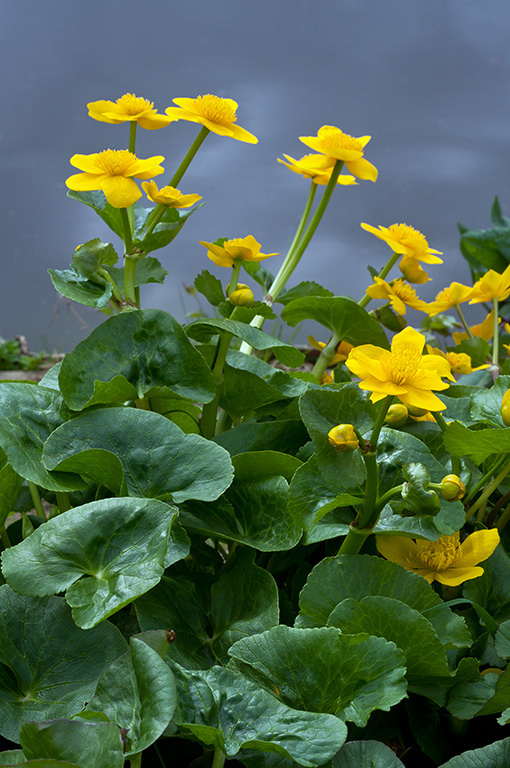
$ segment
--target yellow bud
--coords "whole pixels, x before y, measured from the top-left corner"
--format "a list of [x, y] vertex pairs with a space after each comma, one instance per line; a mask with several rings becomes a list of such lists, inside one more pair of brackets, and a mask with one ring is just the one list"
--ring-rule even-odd
[[403, 425], [407, 421], [408, 417], [408, 408], [403, 404], [395, 404], [390, 406], [387, 412], [385, 419], [386, 424], [391, 427], [398, 427]]
[[420, 417], [425, 415], [425, 414], [429, 412], [425, 409], [420, 408], [415, 406], [408, 405], [407, 407], [409, 415], [415, 417]]
[[504, 395], [502, 400], [501, 407], [501, 414], [503, 422], [507, 427], [510, 426], [510, 388]]
[[247, 285], [238, 283], [236, 289], [229, 294], [229, 301], [236, 306], [251, 307], [255, 302], [254, 295], [250, 288]]
[[451, 474], [444, 477], [441, 482], [441, 494], [443, 498], [448, 501], [456, 501], [461, 499], [465, 493], [465, 485], [456, 474]]
[[353, 452], [359, 447], [359, 441], [355, 431], [351, 424], [339, 424], [328, 432], [328, 439], [331, 445], [333, 445], [338, 452]]
[[332, 371], [330, 371], [326, 370], [322, 375], [319, 382], [322, 385], [326, 385], [334, 383], [334, 375]]

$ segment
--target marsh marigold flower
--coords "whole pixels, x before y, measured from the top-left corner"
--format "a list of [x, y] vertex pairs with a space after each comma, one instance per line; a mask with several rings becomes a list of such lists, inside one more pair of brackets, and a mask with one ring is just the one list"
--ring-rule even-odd
[[68, 178], [65, 183], [73, 191], [86, 191], [99, 190], [103, 191], [109, 204], [117, 208], [128, 208], [143, 195], [132, 178], [149, 179], [164, 172], [164, 168], [159, 165], [165, 158], [161, 156], [154, 156], [147, 159], [140, 159], [127, 150], [114, 150], [108, 149], [101, 152], [88, 155], [76, 154], [70, 159], [70, 163], [84, 173], [75, 174]]
[[467, 353], [448, 352], [444, 352], [438, 348], [427, 345], [427, 351], [429, 355], [435, 355], [445, 359], [450, 365], [452, 373], [458, 375], [466, 375], [471, 373], [474, 371], [482, 370], [489, 367], [489, 364], [484, 364], [477, 367], [473, 368], [471, 358]]
[[[473, 336], [479, 337], [489, 342], [493, 338], [494, 332], [494, 311], [491, 311], [486, 317], [482, 323], [476, 325], [470, 326], [470, 330]], [[455, 343], [457, 345], [464, 339], [470, 338], [468, 332], [454, 332], [452, 336]], [[500, 318], [498, 322], [501, 322]]]
[[423, 284], [431, 280], [431, 279], [426, 271], [422, 269], [419, 262], [415, 259], [404, 257], [399, 264], [399, 267], [405, 279], [410, 283]]
[[185, 208], [190, 206], [202, 199], [201, 195], [193, 194], [184, 195], [177, 189], [170, 186], [166, 186], [159, 189], [154, 181], [142, 182], [141, 186], [150, 200], [155, 203], [174, 208]]
[[432, 355], [423, 356], [422, 352], [425, 344], [425, 337], [410, 326], [394, 336], [390, 351], [370, 344], [354, 347], [346, 361], [347, 368], [360, 379], [359, 388], [372, 392], [370, 399], [375, 403], [389, 395], [397, 396], [404, 405], [422, 408], [428, 411], [438, 411], [446, 407], [431, 390], [445, 390], [450, 386], [442, 381], [442, 376], [455, 381], [451, 374], [449, 363], [445, 359]]
[[[278, 161], [286, 166], [292, 171], [312, 180], [314, 184], [321, 185], [325, 185], [329, 182], [336, 160], [323, 155], [317, 154], [312, 154], [306, 155], [299, 160], [296, 160], [290, 156], [283, 154], [287, 161], [277, 158]], [[354, 176], [346, 174], [339, 174], [337, 184], [346, 185], [353, 185], [357, 184]]]
[[428, 264], [439, 264], [444, 262], [437, 256], [442, 252], [430, 248], [424, 235], [414, 228], [403, 223], [394, 224], [389, 227], [378, 226], [378, 228], [362, 222], [361, 227], [387, 243], [395, 254], [403, 254], [399, 267], [405, 275], [414, 273], [419, 278], [413, 282], [427, 282], [428, 276], [420, 269], [416, 270], [417, 263], [422, 262]]
[[320, 128], [316, 137], [312, 136], [299, 137], [301, 142], [310, 148], [329, 158], [342, 161], [350, 173], [361, 179], [368, 179], [375, 182], [378, 175], [378, 169], [363, 157], [365, 145], [370, 141], [371, 136], [354, 137], [344, 133], [338, 127], [326, 125]]
[[167, 115], [173, 120], [185, 120], [201, 124], [212, 132], [219, 135], [228, 136], [241, 141], [254, 144], [259, 142], [255, 136], [236, 124], [237, 119], [236, 112], [238, 105], [233, 99], [219, 97], [211, 94], [207, 94], [194, 98], [177, 98], [172, 100], [178, 107], [169, 107], [165, 110]]
[[[344, 362], [353, 348], [353, 345], [345, 341], [340, 341], [336, 348], [335, 353], [329, 364], [330, 366], [339, 362]], [[318, 341], [312, 336], [308, 335], [308, 343], [314, 348], [321, 351], [326, 347], [326, 343]]]
[[88, 103], [89, 116], [96, 120], [112, 124], [118, 124], [126, 122], [136, 122], [144, 129], [153, 130], [161, 128], [169, 124], [175, 119], [159, 114], [150, 101], [141, 97], [137, 97], [133, 94], [127, 93], [115, 101], [101, 100]]
[[473, 288], [453, 281], [450, 285], [438, 293], [434, 301], [427, 304], [424, 310], [430, 316], [440, 313], [457, 306], [462, 303], [467, 302], [471, 297], [473, 292]]
[[447, 586], [457, 586], [468, 580], [481, 576], [485, 570], [477, 564], [488, 558], [495, 550], [500, 540], [497, 529], [475, 531], [460, 544], [459, 533], [441, 536], [437, 541], [419, 540], [415, 541], [407, 537], [380, 535], [376, 536], [376, 544], [379, 551], [385, 558], [400, 565], [404, 568], [420, 575], [430, 583], [435, 580]]
[[389, 283], [376, 276], [374, 279], [375, 283], [366, 289], [367, 295], [374, 299], [387, 299], [397, 314], [402, 315], [406, 314], [406, 306], [416, 310], [423, 310], [427, 306], [425, 301], [419, 299], [416, 294], [415, 290], [401, 278], [395, 280]]
[[359, 446], [359, 439], [352, 425], [350, 424], [340, 424], [331, 429], [328, 433], [328, 441], [338, 452], [347, 453], [355, 451]]
[[474, 285], [470, 304], [486, 302], [494, 300], [503, 301], [510, 295], [510, 264], [501, 274], [492, 269], [487, 271]]
[[226, 240], [221, 246], [205, 241], [199, 241], [201, 245], [209, 249], [207, 255], [217, 266], [232, 267], [235, 259], [257, 262], [264, 260], [274, 255], [280, 255], [276, 253], [266, 254], [260, 252], [260, 244], [250, 235], [244, 238], [235, 238], [230, 240]]

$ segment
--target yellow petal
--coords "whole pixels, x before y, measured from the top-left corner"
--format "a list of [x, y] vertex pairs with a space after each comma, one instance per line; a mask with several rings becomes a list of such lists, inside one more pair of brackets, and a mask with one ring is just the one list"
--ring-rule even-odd
[[412, 350], [421, 355], [425, 344], [425, 336], [409, 326], [394, 336], [391, 346], [391, 350], [392, 354], [397, 354], [401, 351], [407, 351]]
[[148, 130], [155, 130], [164, 127], [168, 125], [176, 119], [166, 116], [153, 113], [144, 116], [138, 116], [137, 121], [140, 126], [141, 127]]
[[461, 554], [455, 564], [457, 566], [466, 567], [475, 565], [487, 559], [494, 551], [498, 545], [500, 540], [498, 529], [491, 529], [489, 530], [482, 530], [476, 531], [467, 537], [461, 545]]
[[418, 546], [415, 541], [407, 537], [387, 535], [379, 535], [376, 535], [376, 545], [379, 552], [387, 559], [402, 566], [407, 570], [420, 571], [424, 571], [433, 575], [432, 571], [426, 567], [421, 559], [418, 555]]
[[[437, 411], [444, 410], [447, 406], [429, 390], [423, 390], [415, 387], [410, 384], [405, 384], [406, 392], [404, 395], [399, 395], [400, 401], [404, 404], [414, 406], [418, 408], [422, 408], [427, 411]], [[445, 389], [449, 385], [444, 385]]]
[[481, 576], [484, 572], [483, 568], [479, 567], [451, 567], [443, 571], [435, 572], [435, 578], [438, 582], [448, 586], [457, 586], [468, 580]]
[[89, 173], [101, 174], [104, 172], [102, 168], [98, 167], [96, 157], [97, 159], [97, 153], [87, 155], [83, 154], [74, 154], [70, 159], [70, 164], [82, 171]]
[[82, 173], [75, 174], [66, 179], [65, 183], [68, 188], [74, 191], [91, 191], [100, 189], [100, 179], [103, 178], [96, 174]]
[[374, 182], [377, 180], [378, 175], [378, 171], [376, 167], [364, 158], [358, 158], [360, 159], [350, 160], [346, 159], [345, 164], [350, 173], [363, 180], [370, 180]]
[[136, 184], [132, 179], [121, 176], [105, 177], [101, 183], [101, 188], [110, 204], [116, 208], [127, 208], [134, 204], [142, 195]]

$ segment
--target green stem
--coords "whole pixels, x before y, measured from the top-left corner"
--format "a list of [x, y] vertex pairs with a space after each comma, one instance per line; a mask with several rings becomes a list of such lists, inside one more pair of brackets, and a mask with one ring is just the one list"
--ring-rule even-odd
[[126, 256], [133, 254], [134, 249], [132, 237], [132, 231], [130, 222], [128, 212], [126, 208], [119, 208], [120, 213], [123, 231], [123, 237], [125, 252]]
[[490, 483], [473, 505], [469, 508], [468, 513], [469, 517], [473, 516], [478, 509], [484, 505], [491, 495], [498, 487], [510, 470], [510, 463], [507, 463], [495, 478], [492, 483]]
[[67, 511], [71, 509], [71, 506], [68, 494], [65, 492], [56, 492], [56, 496], [59, 513], [60, 514]]
[[311, 372], [315, 376], [319, 379], [330, 364], [333, 357], [334, 357], [336, 350], [338, 344], [341, 340], [340, 336], [335, 332], [328, 343], [322, 350]]
[[212, 368], [212, 374], [217, 388], [217, 392], [213, 400], [203, 406], [200, 426], [203, 437], [211, 439], [215, 436], [220, 394], [220, 389], [223, 378], [223, 370], [226, 357], [233, 334], [226, 333], [221, 335], [217, 345], [215, 359]]
[[493, 345], [492, 360], [494, 365], [499, 369], [499, 302], [497, 298], [493, 298], [494, 312], [494, 330]]
[[125, 301], [129, 302], [135, 306], [138, 306], [136, 299], [135, 279], [135, 275], [137, 259], [126, 254], [124, 264], [124, 291]]
[[214, 752], [211, 768], [223, 768], [226, 758], [225, 754], [220, 748], [216, 748]]
[[168, 207], [168, 206], [161, 204], [157, 204], [149, 216], [145, 224], [147, 228], [145, 235], [146, 236], [151, 233], [164, 214]]
[[337, 555], [350, 554], [358, 554], [364, 542], [372, 532], [372, 529], [360, 529], [352, 525], [351, 525], [348, 532], [341, 545], [338, 551]]
[[377, 499], [377, 509], [380, 510], [385, 506], [387, 502], [396, 497], [400, 496], [405, 485], [401, 484], [390, 489], [385, 493]]
[[[377, 275], [378, 278], [384, 279], [388, 274], [394, 265], [401, 256], [401, 254], [392, 253], [392, 255], [386, 264]], [[372, 299], [367, 293], [358, 301], [358, 305], [363, 308], [367, 306]]]
[[102, 276], [106, 280], [110, 283], [112, 287], [112, 291], [114, 296], [117, 301], [122, 302], [123, 298], [115, 282], [112, 277], [105, 268], [100, 267], [98, 271]]
[[458, 305], [456, 305], [455, 308], [462, 324], [469, 337], [470, 338], [474, 338], [473, 334], [467, 323], [463, 314]]
[[130, 768], [140, 768], [142, 764], [142, 752], [137, 752], [139, 753], [134, 754], [129, 757]]
[[510, 520], [510, 505], [509, 503], [502, 513], [497, 523], [497, 528], [500, 534]]
[[235, 258], [233, 261], [233, 268], [231, 280], [226, 292], [228, 297], [231, 293], [237, 289], [240, 271], [242, 263], [242, 258]]
[[495, 474], [508, 459], [508, 455], [505, 454], [496, 461], [490, 469], [473, 487], [463, 499], [464, 504], [471, 500], [485, 484], [488, 479]]
[[0, 529], [0, 537], [5, 550], [11, 546], [11, 543], [5, 526], [1, 526]]
[[38, 488], [32, 481], [28, 481], [28, 486], [34, 507], [39, 517], [46, 521], [46, 515], [43, 508]]
[[128, 148], [131, 153], [135, 154], [136, 137], [137, 125], [137, 121], [130, 121], [129, 147]]
[[180, 181], [204, 140], [210, 132], [205, 126], [203, 126], [182, 161], [171, 180], [169, 185], [175, 188]]

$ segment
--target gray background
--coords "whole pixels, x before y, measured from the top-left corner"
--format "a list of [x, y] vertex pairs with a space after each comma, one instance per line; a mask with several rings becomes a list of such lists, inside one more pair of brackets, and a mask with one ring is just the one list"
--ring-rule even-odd
[[[452, 280], [468, 281], [470, 275], [458, 252], [457, 220], [474, 227], [490, 226], [489, 211], [495, 194], [499, 195], [504, 212], [510, 214], [508, 84], [510, 80], [509, 3], [503, 0], [169, 0], [2, 0], [0, 7], [1, 105], [0, 143], [2, 219], [1, 337], [25, 334], [32, 348], [68, 350], [105, 316], [58, 299], [45, 269], [67, 269], [76, 245], [97, 236], [115, 241], [91, 210], [66, 197], [65, 179], [74, 171], [68, 160], [73, 154], [127, 147], [128, 127], [98, 123], [87, 117], [86, 102], [101, 99], [114, 100], [129, 91], [152, 100], [161, 113], [177, 97], [192, 97], [209, 92], [238, 101], [238, 123], [260, 138], [255, 146], [210, 134], [180, 185], [181, 191], [201, 194], [206, 205], [191, 219], [173, 245], [156, 254], [171, 273], [164, 285], [144, 289], [143, 305], [164, 308], [181, 319], [196, 306], [181, 288], [205, 267], [226, 281], [228, 272], [212, 265], [198, 241], [254, 234], [266, 252], [280, 251], [271, 266], [275, 272], [291, 240], [310, 184], [275, 161], [284, 152], [297, 158], [310, 151], [297, 140], [299, 135], [313, 135], [322, 124], [332, 124], [353, 135], [372, 134], [365, 156], [380, 169], [378, 182], [338, 189], [294, 280], [315, 279], [337, 293], [360, 297], [368, 281], [367, 263], [381, 267], [390, 250], [359, 226], [361, 220], [375, 225], [405, 222], [423, 231], [432, 247], [444, 252], [445, 265], [429, 268], [434, 281], [418, 290], [426, 300]], [[159, 131], [138, 131], [137, 155], [165, 155], [166, 183], [199, 129], [183, 120]]]

